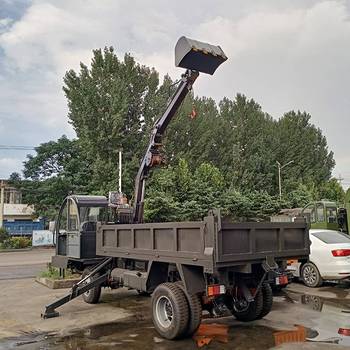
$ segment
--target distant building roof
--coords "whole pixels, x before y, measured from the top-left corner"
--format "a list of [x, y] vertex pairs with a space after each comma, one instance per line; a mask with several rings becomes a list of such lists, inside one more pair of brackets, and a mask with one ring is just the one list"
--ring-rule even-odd
[[30, 216], [34, 214], [34, 209], [33, 207], [26, 204], [9, 204], [5, 203], [4, 206], [4, 215], [6, 219], [6, 216]]
[[284, 208], [286, 209], [281, 209], [278, 215], [285, 215], [292, 216], [296, 216], [301, 214], [302, 208]]

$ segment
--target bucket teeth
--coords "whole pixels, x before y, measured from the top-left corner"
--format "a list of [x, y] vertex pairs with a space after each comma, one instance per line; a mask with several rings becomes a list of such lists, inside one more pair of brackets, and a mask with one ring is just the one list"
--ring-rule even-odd
[[183, 36], [178, 41], [175, 47], [175, 66], [206, 73], [212, 75], [215, 71], [223, 62], [227, 60], [227, 57], [223, 51], [220, 46], [217, 46], [190, 39]]

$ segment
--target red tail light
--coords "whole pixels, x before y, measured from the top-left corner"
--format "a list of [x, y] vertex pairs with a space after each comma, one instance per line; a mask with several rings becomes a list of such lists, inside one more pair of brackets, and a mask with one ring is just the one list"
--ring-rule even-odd
[[338, 249], [336, 250], [332, 250], [332, 255], [335, 257], [341, 257], [350, 256], [350, 249]]
[[207, 294], [209, 297], [214, 296], [220, 295], [221, 294], [225, 294], [226, 292], [226, 290], [225, 285], [209, 285], [207, 289]]
[[339, 328], [338, 330], [338, 334], [344, 335], [346, 336], [350, 336], [350, 329], [343, 328]]

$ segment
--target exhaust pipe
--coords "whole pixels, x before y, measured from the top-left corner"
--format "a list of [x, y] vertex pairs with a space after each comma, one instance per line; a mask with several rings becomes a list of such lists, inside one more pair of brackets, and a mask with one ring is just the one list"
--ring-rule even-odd
[[213, 75], [216, 70], [223, 62], [227, 60], [227, 57], [223, 51], [220, 46], [216, 46], [212, 45], [202, 42], [187, 38], [183, 35], [178, 41], [175, 47], [175, 63], [176, 67], [181, 67], [187, 69], [205, 73]]

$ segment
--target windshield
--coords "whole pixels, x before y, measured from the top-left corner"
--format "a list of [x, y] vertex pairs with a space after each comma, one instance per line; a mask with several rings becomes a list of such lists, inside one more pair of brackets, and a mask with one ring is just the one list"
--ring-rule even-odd
[[339, 232], [335, 231], [320, 231], [316, 232], [311, 232], [311, 234], [322, 241], [327, 244], [344, 243], [349, 243], [350, 245], [350, 238], [349, 236]]

